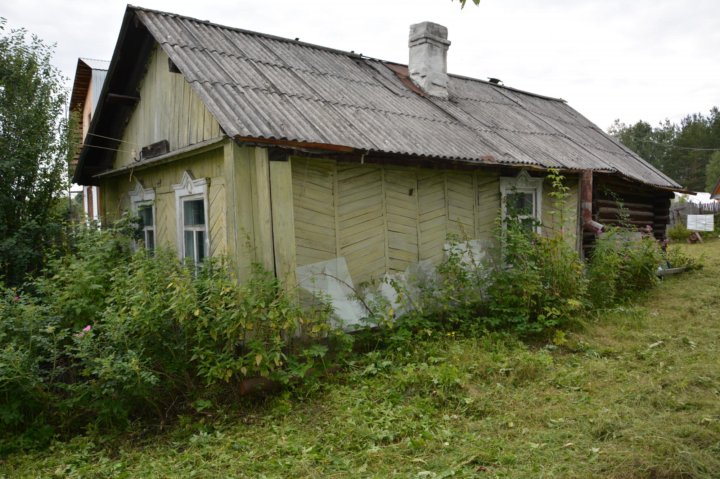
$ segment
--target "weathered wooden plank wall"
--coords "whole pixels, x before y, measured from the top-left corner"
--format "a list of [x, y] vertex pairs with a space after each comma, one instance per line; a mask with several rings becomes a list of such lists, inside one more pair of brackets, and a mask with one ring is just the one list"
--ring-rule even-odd
[[431, 170], [419, 170], [416, 174], [418, 185], [418, 204], [419, 256], [420, 260], [429, 260], [437, 263], [442, 259], [444, 246], [447, 236], [447, 210], [444, 173]]
[[383, 196], [383, 168], [376, 165], [365, 165], [338, 163], [336, 167], [338, 177], [336, 193], [338, 218], [337, 233], [339, 240], [339, 251], [337, 256], [344, 256], [354, 282], [369, 280], [375, 275], [386, 270], [387, 266], [388, 249], [386, 233], [385, 202]]
[[[621, 225], [644, 229], [647, 225], [651, 226], [657, 239], [664, 238], [669, 220], [670, 199], [674, 196], [672, 192], [662, 191], [604, 175], [597, 175], [593, 183], [593, 217], [599, 222], [606, 225]], [[586, 247], [593, 242], [586, 240]]]
[[484, 171], [459, 172], [387, 165], [349, 163], [292, 157], [292, 167], [297, 265], [301, 266], [344, 256], [354, 283], [380, 277], [386, 272], [402, 272], [411, 264], [422, 260], [441, 261], [448, 234], [455, 234], [461, 239], [490, 239], [499, 208], [500, 197], [497, 173]]
[[219, 145], [218, 148], [162, 165], [104, 180], [101, 186], [104, 196], [104, 217], [106, 221], [112, 221], [119, 218], [122, 213], [130, 210], [129, 192], [135, 189], [136, 181], [140, 180], [145, 188], [155, 188], [156, 242], [157, 246], [177, 247], [176, 198], [172, 186], [180, 182], [183, 174], [187, 169], [196, 178], [210, 178], [208, 193], [208, 213], [207, 224], [210, 237], [211, 255], [219, 255], [227, 252], [226, 201], [226, 189], [223, 166], [223, 150]]
[[389, 272], [402, 272], [411, 264], [417, 262], [419, 258], [418, 199], [418, 189], [416, 176], [412, 170], [410, 175], [406, 169], [394, 169], [387, 166], [384, 170], [384, 182], [387, 240], [388, 247], [386, 267]]
[[292, 180], [297, 261], [299, 265], [310, 264], [335, 258], [337, 254], [334, 187], [336, 174], [333, 162], [325, 161], [316, 161], [299, 158], [292, 158]]
[[218, 123], [207, 110], [198, 96], [193, 92], [191, 87], [181, 74], [169, 72], [167, 55], [157, 46], [150, 55], [145, 76], [142, 81], [139, 90], [141, 100], [133, 112], [124, 131], [119, 149], [114, 162], [115, 168], [131, 164], [144, 146], [163, 140], [167, 140], [171, 151], [221, 136], [221, 131]]

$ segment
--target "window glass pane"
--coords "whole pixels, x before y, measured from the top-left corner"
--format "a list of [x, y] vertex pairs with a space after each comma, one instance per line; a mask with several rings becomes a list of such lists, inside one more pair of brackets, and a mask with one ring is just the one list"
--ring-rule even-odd
[[142, 227], [153, 226], [153, 220], [152, 205], [143, 205], [138, 208], [138, 215], [140, 218]]
[[194, 236], [193, 231], [184, 231], [184, 252], [185, 252], [184, 256], [194, 260], [194, 248], [195, 250], [194, 241]]
[[155, 245], [154, 240], [154, 231], [152, 230], [146, 230], [145, 233], [145, 247], [150, 250], [153, 250]]
[[183, 202], [184, 224], [186, 226], [196, 226], [205, 224], [204, 211], [204, 203], [202, 199], [197, 200], [192, 200]]
[[535, 226], [536, 220], [533, 218], [522, 218], [521, 220], [520, 218], [521, 229], [529, 233], [535, 231]]
[[533, 203], [534, 199], [533, 193], [525, 192], [515, 192], [511, 193], [508, 193], [506, 197], [507, 216], [528, 215], [533, 215], [534, 211]]
[[196, 231], [196, 241], [198, 249], [198, 263], [203, 261], [205, 254], [205, 231]]

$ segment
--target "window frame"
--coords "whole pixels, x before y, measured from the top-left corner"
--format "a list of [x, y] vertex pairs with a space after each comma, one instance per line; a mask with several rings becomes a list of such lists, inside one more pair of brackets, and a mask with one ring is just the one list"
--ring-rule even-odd
[[[144, 188], [142, 184], [139, 180], [136, 180], [136, 185], [134, 190], [129, 193], [131, 207], [131, 211], [134, 216], [139, 216], [139, 210], [143, 207], [150, 206], [153, 220], [152, 226], [143, 225], [143, 235], [144, 247], [152, 252], [157, 244], [156, 227], [157, 220], [155, 198], [155, 192], [154, 188]], [[149, 249], [147, 241], [147, 235], [148, 231], [152, 231], [153, 237], [153, 247]]]
[[[200, 264], [196, 237], [197, 239], [196, 231], [204, 231], [203, 252], [203, 259], [210, 256], [209, 211], [208, 190], [210, 182], [208, 178], [201, 178], [195, 179], [190, 171], [186, 170], [183, 174], [180, 183], [171, 186], [175, 192], [176, 202], [176, 224], [177, 234], [176, 241], [179, 258], [184, 262], [186, 257], [185, 231], [193, 231], [194, 241], [194, 250], [191, 257], [194, 264], [199, 265]], [[184, 205], [186, 201], [194, 201], [202, 199], [203, 203], [204, 224], [202, 228], [194, 226], [188, 227], [185, 226]]]
[[503, 230], [506, 226], [507, 210], [507, 200], [509, 195], [516, 193], [529, 193], [533, 195], [533, 210], [531, 215], [518, 215], [518, 219], [534, 219], [536, 223], [533, 228], [534, 233], [541, 234], [543, 185], [544, 177], [531, 177], [527, 171], [523, 169], [516, 177], [500, 177], [501, 204], [501, 213], [503, 224]]
[[[149, 206], [152, 216], [152, 225], [146, 225], [143, 221], [142, 226], [144, 246], [148, 251], [154, 251], [156, 246], [156, 236], [155, 232], [156, 230], [155, 226], [156, 222], [155, 207], [154, 202], [142, 202], [137, 204], [137, 212], [138, 216], [141, 209]], [[153, 240], [152, 242], [152, 246], [149, 246], [148, 237], [148, 233], [152, 233]]]

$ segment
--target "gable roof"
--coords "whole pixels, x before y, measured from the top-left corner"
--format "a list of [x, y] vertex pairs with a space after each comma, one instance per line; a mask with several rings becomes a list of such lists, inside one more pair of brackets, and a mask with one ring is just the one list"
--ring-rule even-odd
[[[70, 101], [70, 110], [81, 109], [86, 97], [91, 81], [97, 81], [99, 87], [104, 80], [110, 63], [107, 61], [85, 58], [79, 58], [77, 63]], [[101, 93], [98, 87], [97, 93], [93, 95], [93, 102], [97, 103], [97, 96]]]
[[710, 193], [711, 195], [711, 199], [715, 199], [720, 200], [720, 180], [719, 178], [713, 189]]
[[[610, 172], [660, 188], [681, 189], [679, 185], [560, 100], [457, 75], [449, 75], [448, 100], [425, 96], [408, 78], [407, 66], [265, 34], [222, 26], [178, 15], [128, 6], [103, 96], [115, 85], [116, 93], [129, 95], [139, 80], [138, 72], [127, 74], [128, 55], [120, 54], [148, 44], [137, 39], [144, 34], [160, 45], [229, 137], [242, 141], [365, 153], [395, 154], [471, 163]], [[101, 161], [102, 152], [85, 147], [75, 180], [86, 180], [110, 166], [107, 160]], [[93, 127], [107, 127], [101, 134], [117, 138], [122, 134], [118, 123], [106, 118], [93, 123]]]

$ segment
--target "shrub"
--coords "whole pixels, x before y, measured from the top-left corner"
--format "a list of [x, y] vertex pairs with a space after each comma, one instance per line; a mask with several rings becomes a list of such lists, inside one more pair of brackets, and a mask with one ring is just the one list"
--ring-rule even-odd
[[547, 238], [529, 233], [518, 223], [507, 227], [501, 253], [502, 262], [496, 261], [490, 275], [490, 286], [488, 292], [488, 317], [485, 321], [494, 328], [511, 328], [522, 333], [536, 333], [559, 325], [567, 321], [582, 308], [586, 290], [583, 265], [577, 253], [566, 240], [563, 234], [559, 233]]
[[[450, 237], [445, 257], [437, 269], [436, 277], [420, 283], [417, 294], [395, 281], [391, 282], [401, 298], [405, 299], [402, 309], [406, 312], [390, 330], [394, 342], [406, 341], [418, 332], [429, 334], [434, 330], [451, 331], [461, 329], [483, 332], [490, 330], [513, 330], [520, 333], [537, 333], [564, 323], [582, 308], [586, 292], [583, 264], [561, 228], [557, 229], [551, 237], [541, 237], [528, 227], [527, 220], [511, 216], [504, 221], [498, 220], [494, 245], [483, 259], [474, 257], [469, 243], [462, 242], [456, 237]], [[562, 176], [554, 171], [550, 177], [553, 184], [552, 196], [556, 202], [560, 225], [564, 224], [563, 203], [569, 193]]]
[[677, 242], [685, 242], [689, 238], [690, 232], [684, 224], [679, 223], [674, 226], [668, 230], [667, 235], [670, 240]]
[[52, 436], [52, 431], [44, 426], [51, 414], [54, 397], [53, 383], [61, 377], [64, 369], [61, 358], [61, 345], [67, 333], [59, 328], [56, 319], [49, 317], [45, 308], [17, 289], [3, 289], [0, 298], [0, 432], [0, 453], [7, 448], [4, 439], [8, 436], [15, 436], [15, 442], [24, 445], [30, 443], [47, 442]]
[[489, 301], [489, 322], [492, 326], [511, 327], [521, 333], [533, 333], [557, 326], [567, 321], [582, 307], [586, 291], [586, 281], [584, 277], [583, 264], [577, 253], [567, 240], [564, 230], [566, 214], [565, 201], [569, 194], [569, 188], [565, 185], [563, 176], [556, 170], [551, 170], [548, 178], [553, 186], [550, 195], [554, 207], [551, 212], [560, 226], [550, 236], [544, 237], [526, 229], [522, 221], [511, 217], [498, 233], [500, 248], [496, 253], [490, 278]]
[[0, 444], [26, 447], [18, 440], [42, 432], [49, 439], [55, 432], [73, 432], [85, 427], [122, 428], [134, 419], [151, 418], [162, 423], [198, 400], [220, 402], [236, 397], [242, 379], [260, 376], [287, 384], [323, 369], [323, 359], [331, 347], [347, 346], [346, 335], [329, 327], [330, 308], [320, 301], [313, 310], [303, 310], [274, 277], [256, 266], [250, 279], [240, 286], [223, 259], [207, 260], [201, 269], [183, 266], [174, 252], [159, 249], [150, 254], [143, 249], [130, 254], [131, 239], [121, 229], [106, 230], [80, 229], [69, 254], [51, 263], [46, 276], [29, 286], [37, 295], [4, 289], [0, 304]]
[[636, 293], [656, 285], [658, 281], [657, 270], [662, 258], [659, 245], [653, 238], [645, 237], [638, 239], [633, 239], [631, 233], [615, 228], [611, 228], [598, 238], [589, 261], [587, 274], [590, 286], [590, 300], [595, 307], [606, 307], [628, 299]]
[[704, 267], [704, 259], [702, 256], [699, 258], [695, 258], [685, 253], [680, 247], [674, 246], [667, 247], [665, 258], [670, 268], [684, 268], [688, 271], [693, 271], [701, 269]]
[[221, 260], [209, 263], [197, 279], [198, 306], [187, 329], [192, 333], [192, 360], [198, 364], [199, 374], [209, 385], [238, 378], [262, 376], [287, 384], [294, 380], [304, 378], [311, 369], [317, 366], [316, 361], [324, 357], [328, 349], [322, 342], [335, 345], [346, 339], [343, 333], [331, 327], [330, 319], [331, 307], [320, 301], [310, 310], [302, 310], [276, 278], [258, 265], [254, 265], [252, 277], [240, 286]]

